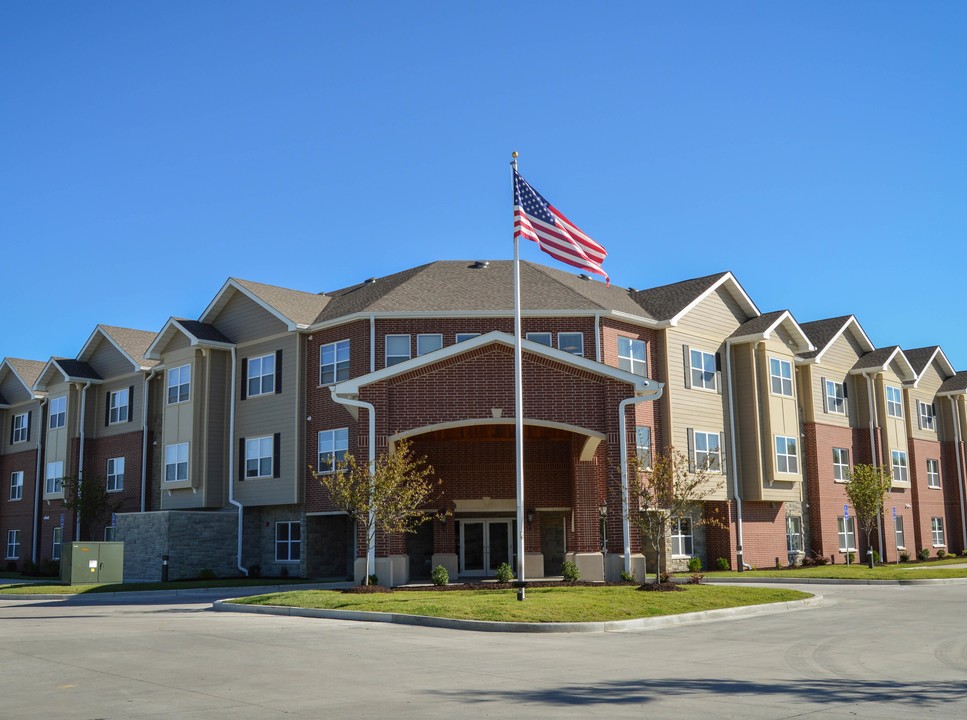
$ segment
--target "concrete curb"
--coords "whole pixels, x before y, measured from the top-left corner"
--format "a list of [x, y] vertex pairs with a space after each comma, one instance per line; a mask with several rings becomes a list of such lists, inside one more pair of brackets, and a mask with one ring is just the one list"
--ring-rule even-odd
[[788, 602], [720, 609], [674, 615], [618, 621], [573, 623], [530, 623], [460, 620], [390, 613], [333, 610], [272, 606], [238, 605], [227, 599], [214, 602], [212, 608], [216, 611], [371, 622], [378, 622], [459, 630], [487, 632], [550, 633], [603, 632], [624, 632], [776, 614], [819, 607], [824, 603], [823, 595], [816, 595], [810, 598]]
[[317, 583], [253, 586], [242, 586], [238, 588], [189, 588], [174, 590], [129, 591], [115, 592], [66, 594], [0, 594], [0, 600], [83, 600], [87, 601], [125, 599], [162, 599], [199, 595], [210, 595], [223, 596], [227, 590], [237, 589], [243, 591], [245, 595], [255, 595], [298, 590], [334, 590], [352, 587], [352, 583]]
[[769, 577], [747, 578], [732, 577], [726, 578], [712, 578], [704, 577], [703, 584], [759, 584], [808, 585], [813, 584], [836, 585], [875, 585], [879, 586], [918, 585], [954, 585], [967, 584], [967, 578], [902, 579], [869, 580], [859, 579], [829, 578], [783, 578]]

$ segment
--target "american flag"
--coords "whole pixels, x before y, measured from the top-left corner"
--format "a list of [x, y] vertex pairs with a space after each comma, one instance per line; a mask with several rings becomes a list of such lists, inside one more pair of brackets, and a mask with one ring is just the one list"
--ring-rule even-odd
[[562, 262], [604, 277], [610, 283], [609, 277], [601, 266], [607, 255], [606, 250], [586, 235], [549, 203], [514, 170], [514, 237], [522, 237], [537, 242], [541, 250]]

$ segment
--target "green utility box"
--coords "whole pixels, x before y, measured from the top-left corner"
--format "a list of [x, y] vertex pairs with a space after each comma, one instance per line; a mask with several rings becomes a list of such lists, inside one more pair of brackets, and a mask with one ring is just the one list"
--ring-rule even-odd
[[123, 583], [123, 542], [73, 542], [64, 545], [60, 562], [62, 583], [71, 584]]

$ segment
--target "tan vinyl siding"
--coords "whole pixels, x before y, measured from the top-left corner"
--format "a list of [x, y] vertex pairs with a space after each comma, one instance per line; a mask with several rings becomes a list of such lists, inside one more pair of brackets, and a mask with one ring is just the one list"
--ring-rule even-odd
[[49, 414], [42, 430], [46, 433], [44, 457], [41, 469], [41, 481], [43, 485], [43, 498], [54, 498], [61, 497], [62, 493], [50, 494], [46, 492], [46, 465], [53, 462], [63, 462], [64, 476], [72, 474], [74, 469], [71, 467], [69, 455], [69, 438], [76, 433], [78, 410], [78, 393], [66, 383], [48, 385], [47, 389], [49, 401], [62, 396], [67, 398], [67, 416], [65, 426], [54, 429], [49, 429]]
[[[2, 419], [2, 430], [0, 430], [0, 454], [16, 453], [37, 449], [38, 441], [45, 429], [41, 415], [41, 410], [39, 401], [34, 401], [17, 405], [13, 405], [9, 408], [0, 412]], [[11, 426], [14, 416], [30, 413], [30, 426], [29, 441], [11, 444]]]
[[206, 403], [205, 413], [207, 418], [199, 429], [199, 446], [205, 447], [204, 468], [204, 494], [206, 507], [221, 507], [227, 504], [228, 488], [226, 483], [228, 472], [229, 399], [230, 365], [230, 353], [225, 351], [213, 351], [209, 353], [207, 367], [208, 374], [205, 379]]
[[[918, 383], [916, 388], [909, 387], [906, 396], [906, 410], [909, 414], [911, 421], [909, 425], [911, 434], [913, 438], [936, 441], [954, 439], [951, 432], [948, 436], [946, 424], [941, 419], [941, 406], [948, 401], [936, 398], [936, 394], [946, 376], [935, 360], [924, 371]], [[917, 401], [924, 403], [936, 405], [938, 420], [934, 430], [920, 428]]]
[[[886, 371], [879, 374], [876, 379], [876, 391], [877, 413], [882, 433], [884, 446], [883, 450], [882, 463], [888, 466], [892, 465], [892, 450], [898, 450], [908, 453], [908, 468], [909, 466], [909, 455], [907, 431], [907, 422], [910, 418], [908, 405], [903, 400], [904, 394], [900, 378], [890, 365]], [[904, 417], [898, 418], [888, 415], [886, 389], [888, 385], [900, 388]], [[910, 485], [906, 483], [900, 485], [905, 487]]]
[[[799, 421], [799, 414], [795, 382], [792, 383], [792, 396], [779, 395], [771, 391], [770, 359], [775, 358], [794, 365], [794, 357], [787, 344], [777, 339], [770, 339], [760, 346], [761, 371], [763, 383], [767, 384], [768, 394], [763, 396], [769, 399], [763, 404], [762, 423], [762, 439], [766, 488], [763, 499], [799, 499], [798, 484], [802, 478], [803, 451]], [[797, 471], [792, 473], [777, 471], [776, 440], [778, 436], [795, 438], [797, 453]], [[788, 498], [784, 493], [791, 493]]]
[[238, 292], [236, 291], [214, 318], [208, 321], [234, 342], [238, 344], [256, 340], [260, 338], [281, 333], [287, 330], [287, 325], [261, 306]]
[[8, 372], [0, 384], [0, 396], [4, 397], [8, 403], [12, 404], [25, 401], [30, 399], [28, 392], [12, 372]]
[[242, 378], [242, 364], [250, 358], [273, 354], [282, 349], [282, 392], [256, 396], [236, 401], [236, 429], [235, 448], [238, 453], [240, 438], [271, 437], [276, 433], [280, 433], [280, 478], [250, 478], [239, 482], [239, 468], [244, 468], [245, 454], [239, 456], [234, 479], [236, 496], [245, 505], [272, 505], [297, 503], [299, 484], [297, 480], [296, 455], [299, 440], [296, 436], [293, 418], [298, 416], [297, 410], [300, 398], [297, 371], [300, 338], [293, 333], [281, 338], [245, 347], [244, 353], [240, 350], [236, 386], [240, 391]]
[[102, 338], [88, 361], [92, 368], [104, 379], [108, 379], [130, 374], [134, 369], [132, 363], [117, 350], [108, 340]]
[[[132, 374], [106, 383], [100, 386], [94, 386], [89, 390], [88, 403], [94, 405], [89, 416], [88, 434], [91, 438], [102, 438], [125, 434], [142, 429], [142, 410], [143, 376], [139, 374]], [[129, 395], [129, 422], [105, 424], [110, 393], [131, 388]]]
[[[199, 458], [203, 457], [202, 449], [198, 446], [195, 429], [196, 406], [204, 396], [200, 383], [203, 376], [200, 354], [189, 348], [166, 353], [163, 359], [166, 368], [161, 379], [161, 401], [163, 408], [162, 441], [159, 445], [161, 501], [162, 509], [180, 509], [204, 507], [204, 494], [191, 491], [201, 486], [202, 467]], [[189, 475], [188, 482], [165, 483], [165, 453], [167, 445], [189, 442]], [[191, 366], [191, 380], [189, 401], [167, 404], [167, 393], [168, 373], [172, 370], [187, 364]]]
[[681, 319], [676, 329], [692, 336], [702, 337], [714, 340], [720, 343], [727, 337], [743, 322], [749, 318], [730, 294], [725, 288], [720, 287], [706, 298]]
[[762, 457], [759, 438], [761, 434], [759, 406], [759, 395], [755, 371], [754, 343], [741, 344], [732, 348], [733, 389], [735, 394], [735, 406], [736, 424], [738, 429], [737, 458], [742, 497], [751, 500], [761, 499], [762, 489]]
[[167, 357], [172, 356], [179, 351], [185, 350], [191, 347], [189, 338], [182, 332], [180, 330], [173, 332], [171, 339], [161, 350], [165, 355]]
[[[823, 353], [822, 362], [811, 366], [811, 387], [812, 413], [806, 413], [805, 420], [841, 427], [860, 427], [858, 410], [858, 395], [855, 391], [855, 386], [865, 380], [849, 378], [849, 372], [863, 352], [850, 332], [846, 331]], [[824, 398], [825, 390], [823, 378], [835, 382], [845, 383], [847, 390], [847, 415], [824, 411]]]

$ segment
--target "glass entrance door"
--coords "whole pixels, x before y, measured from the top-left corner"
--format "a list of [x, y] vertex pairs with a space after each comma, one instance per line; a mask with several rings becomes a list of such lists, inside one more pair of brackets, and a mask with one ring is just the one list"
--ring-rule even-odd
[[514, 522], [509, 519], [484, 519], [480, 520], [460, 520], [460, 573], [469, 576], [489, 576], [494, 575], [497, 567], [502, 563], [509, 563], [513, 568], [513, 558], [514, 543], [513, 530]]

